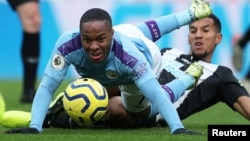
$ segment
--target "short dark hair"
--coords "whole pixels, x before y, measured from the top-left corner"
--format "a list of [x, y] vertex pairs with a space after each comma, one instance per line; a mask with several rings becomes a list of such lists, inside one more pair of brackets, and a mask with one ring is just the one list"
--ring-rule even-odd
[[214, 22], [214, 26], [215, 25], [219, 33], [221, 32], [221, 23], [219, 19], [216, 15], [212, 13], [212, 14], [207, 17], [211, 18]]
[[102, 9], [98, 8], [94, 8], [87, 10], [82, 16], [80, 20], [80, 27], [82, 23], [85, 23], [91, 21], [98, 21], [107, 20], [107, 21], [111, 26], [112, 28], [112, 21], [111, 17], [108, 12]]
[[[221, 34], [221, 27], [222, 29], [221, 24], [221, 23], [219, 19], [216, 15], [212, 13], [212, 14], [206, 17], [207, 18], [209, 18], [213, 20], [214, 24], [214, 25], [216, 28], [219, 34], [220, 32]], [[194, 21], [193, 21], [190, 25], [189, 23], [189, 28], [190, 26], [193, 22], [196, 22]]]

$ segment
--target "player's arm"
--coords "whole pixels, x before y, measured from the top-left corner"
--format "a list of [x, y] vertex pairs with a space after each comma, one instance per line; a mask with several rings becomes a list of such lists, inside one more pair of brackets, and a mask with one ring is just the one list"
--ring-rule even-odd
[[[45, 117], [49, 107], [49, 105], [56, 90], [63, 80], [70, 65], [68, 61], [66, 61], [65, 57], [61, 54], [57, 48], [57, 47], [61, 45], [57, 44], [51, 56], [50, 60], [49, 60], [45, 69], [45, 72], [40, 83], [35, 96], [32, 106], [31, 112], [32, 116], [30, 126], [29, 128], [11, 129], [5, 132], [5, 133], [12, 134], [23, 134], [30, 133], [32, 134], [37, 132], [35, 131], [42, 132], [42, 129], [43, 121]], [[63, 40], [62, 36], [57, 42], [58, 43], [63, 41]]]
[[160, 17], [159, 18], [147, 21], [138, 25], [138, 28], [143, 32], [145, 36], [155, 42], [156, 41], [162, 37], [164, 35], [168, 33], [185, 25], [187, 25], [191, 23], [192, 21], [203, 18], [208, 16], [212, 13], [211, 8], [210, 8], [208, 3], [207, 3], [202, 0], [193, 0], [191, 7], [181, 12], [177, 13], [175, 13]]
[[176, 110], [168, 97], [166, 96], [164, 91], [156, 79], [151, 79], [143, 84], [140, 88], [140, 89], [147, 99], [148, 98], [152, 103], [152, 107], [155, 107], [157, 110], [164, 118], [168, 124], [171, 130], [171, 134], [172, 133], [177, 129], [180, 128], [184, 128], [183, 126]]

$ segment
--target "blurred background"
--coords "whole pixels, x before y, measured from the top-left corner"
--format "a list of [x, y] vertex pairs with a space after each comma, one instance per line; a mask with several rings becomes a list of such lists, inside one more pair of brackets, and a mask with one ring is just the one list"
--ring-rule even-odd
[[[55, 42], [62, 32], [70, 29], [79, 27], [79, 20], [82, 14], [89, 8], [97, 7], [105, 9], [109, 11], [113, 19], [113, 24], [129, 23], [136, 24], [145, 20], [156, 18], [163, 15], [170, 14], [174, 12], [180, 12], [187, 8], [191, 5], [191, 0], [90, 0], [40, 0], [40, 10], [42, 15], [41, 42], [41, 54], [38, 73], [38, 78], [41, 79], [44, 70]], [[242, 35], [250, 24], [250, 0], [207, 0], [210, 4], [214, 13], [222, 20], [222, 30], [223, 38], [222, 43], [217, 46], [213, 59], [213, 63], [227, 66], [231, 68], [239, 79], [243, 78], [249, 70], [250, 59], [249, 54], [250, 56], [249, 42], [248, 46], [244, 52], [244, 64], [243, 69], [238, 72], [235, 69], [232, 63], [232, 50], [234, 39]], [[12, 10], [5, 0], [0, 0], [0, 80], [22, 79], [22, 67], [20, 53], [20, 47], [22, 35], [21, 28], [21, 24], [17, 13]], [[162, 47], [173, 47], [181, 49], [188, 53], [189, 47], [187, 41], [187, 27], [183, 27], [165, 36], [156, 43]], [[74, 75], [74, 71], [69, 71], [67, 79]]]

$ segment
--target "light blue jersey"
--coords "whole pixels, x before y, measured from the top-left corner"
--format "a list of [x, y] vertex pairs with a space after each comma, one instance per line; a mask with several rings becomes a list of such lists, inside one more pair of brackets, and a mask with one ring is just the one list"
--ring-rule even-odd
[[[59, 42], [63, 42], [63, 44], [59, 44], [54, 53], [52, 57], [53, 58], [47, 67], [45, 73], [46, 75], [51, 77], [55, 81], [59, 82], [63, 80], [70, 65], [73, 65], [80, 76], [85, 77], [90, 77], [97, 80], [106, 87], [112, 87], [117, 86], [123, 84], [130, 84], [135, 81], [139, 86], [150, 79], [155, 78], [154, 72], [148, 76], [146, 72], [150, 72], [152, 64], [152, 58], [150, 52], [148, 48], [142, 40], [138, 38], [130, 38], [121, 34], [117, 32], [114, 33], [114, 40], [113, 40], [109, 55], [107, 57], [103, 62], [99, 63], [94, 63], [88, 58], [83, 49], [81, 45], [80, 36], [79, 31], [73, 32], [65, 34], [59, 39]], [[67, 41], [69, 37], [74, 37], [70, 39]], [[141, 54], [143, 50], [144, 54]], [[57, 63], [60, 61], [61, 64]]]
[[[166, 97], [166, 92], [160, 85], [157, 80], [161, 67], [161, 57], [159, 49], [151, 40], [155, 41], [165, 34], [191, 22], [191, 17], [189, 18], [182, 19], [183, 15], [187, 15], [190, 16], [188, 9], [182, 13], [165, 16], [137, 26], [127, 25], [119, 25], [114, 28], [114, 34], [110, 52], [106, 59], [100, 63], [95, 63], [90, 60], [85, 53], [81, 43], [79, 30], [72, 30], [67, 32], [60, 36], [55, 45], [54, 50], [47, 65], [42, 79], [36, 94], [32, 107], [32, 118], [30, 126], [37, 128], [41, 133], [42, 129], [42, 124], [48, 109], [54, 93], [65, 77], [70, 66], [73, 65], [80, 76], [87, 77], [95, 79], [106, 87], [114, 87], [119, 86], [121, 91], [123, 105], [128, 111], [135, 112], [139, 112], [150, 106], [152, 110], [150, 114], [154, 115], [158, 111], [165, 119], [168, 123], [172, 133], [175, 129], [184, 128], [173, 105], [170, 100], [171, 95], [177, 95], [183, 91], [194, 82], [190, 76], [186, 77], [191, 81], [189, 85], [182, 84], [183, 80], [179, 81], [175, 84], [173, 82], [168, 92], [169, 96]], [[165, 22], [168, 28], [164, 24]]]

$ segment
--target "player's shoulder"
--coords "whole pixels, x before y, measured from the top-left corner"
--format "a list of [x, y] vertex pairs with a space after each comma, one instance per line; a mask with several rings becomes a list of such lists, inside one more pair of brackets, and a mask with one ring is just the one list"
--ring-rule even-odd
[[161, 51], [162, 59], [162, 60], [167, 61], [170, 59], [171, 60], [176, 60], [176, 58], [182, 56], [180, 55], [192, 56], [188, 54], [187, 54], [181, 50], [176, 48], [164, 47], [166, 48], [163, 48], [159, 51]]
[[80, 33], [78, 29], [72, 29], [74, 30], [69, 30], [64, 32], [59, 38], [56, 42], [56, 46], [57, 50], [61, 52], [62, 55], [66, 55], [77, 50], [82, 49], [81, 39], [80, 37]]
[[[233, 72], [229, 67], [222, 65], [218, 64], [208, 63], [203, 61], [199, 61], [199, 63], [203, 65], [204, 67], [203, 71], [206, 71], [215, 72], [213, 73], [217, 75], [215, 76], [221, 77], [223, 78], [221, 79], [226, 79], [232, 76], [234, 76]], [[226, 75], [228, 77], [222, 77], [225, 76]]]
[[222, 65], [218, 65], [218, 72], [220, 72], [224, 74], [229, 75], [229, 74], [234, 75], [232, 69], [226, 66]]
[[232, 71], [231, 68], [228, 67], [220, 64], [216, 64], [207, 62], [200, 60], [197, 62], [202, 65], [206, 68], [208, 68], [213, 69], [211, 68], [217, 69], [217, 70], [222, 72], [227, 71]]

